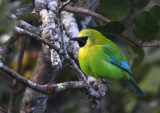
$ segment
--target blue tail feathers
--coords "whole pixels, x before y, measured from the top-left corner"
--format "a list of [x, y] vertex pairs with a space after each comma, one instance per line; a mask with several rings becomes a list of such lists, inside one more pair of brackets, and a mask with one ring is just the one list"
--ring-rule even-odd
[[128, 82], [127, 83], [130, 88], [132, 91], [136, 96], [139, 95], [145, 97], [145, 95], [141, 88], [140, 88], [136, 82], [133, 78], [130, 78]]

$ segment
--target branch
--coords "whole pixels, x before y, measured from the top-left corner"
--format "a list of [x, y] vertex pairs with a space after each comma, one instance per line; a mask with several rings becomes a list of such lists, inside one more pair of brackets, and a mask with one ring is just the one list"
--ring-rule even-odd
[[63, 29], [62, 22], [61, 14], [61, 10], [63, 7], [71, 2], [71, 0], [69, 0], [63, 4], [59, 7], [58, 8], [58, 27], [60, 32], [60, 36], [62, 43], [62, 48], [64, 52], [65, 56], [64, 58], [70, 63], [73, 70], [75, 70], [75, 72], [79, 72], [76, 74], [80, 75], [79, 78], [84, 81], [87, 81], [85, 76], [84, 75], [80, 70], [74, 61], [75, 60], [72, 60], [68, 54], [67, 49], [66, 51], [66, 47], [64, 43]]
[[[83, 14], [88, 16], [92, 16], [105, 22], [107, 22], [105, 23], [112, 21], [107, 18], [99, 14], [86, 9], [79, 8], [67, 6], [65, 6], [64, 9], [66, 11], [74, 13], [78, 13]], [[122, 36], [130, 42], [132, 43], [136, 46], [145, 47], [153, 47], [158, 46], [159, 48], [160, 44], [160, 41], [156, 41], [153, 43], [143, 43], [139, 41], [133, 39], [133, 38], [126, 34], [126, 32], [122, 32]]]
[[7, 66], [2, 63], [0, 63], [0, 69], [4, 72], [6, 73], [13, 78], [21, 82], [31, 88], [37, 91], [48, 95], [48, 94], [52, 94], [64, 91], [68, 89], [77, 89], [81, 88], [79, 89], [83, 88], [82, 89], [87, 87], [89, 85], [85, 83], [87, 82], [82, 81], [75, 81], [67, 82], [56, 84], [50, 84], [42, 85], [35, 83], [34, 83], [31, 81], [25, 78], [17, 73], [11, 69], [7, 67]]
[[37, 35], [41, 35], [42, 31], [36, 27], [22, 20], [20, 20], [18, 24], [18, 28], [19, 27], [28, 31]]
[[0, 59], [1, 61], [5, 61], [6, 57], [6, 55], [8, 51], [12, 46], [13, 44], [19, 37], [17, 34], [13, 34], [13, 36], [6, 42], [0, 47]]
[[106, 91], [108, 89], [108, 85], [106, 88], [106, 83], [102, 81], [102, 83], [101, 81], [99, 85], [98, 83], [99, 90], [97, 91], [93, 90], [95, 89], [90, 88], [87, 82], [83, 81], [74, 81], [66, 82], [55, 84], [51, 84], [41, 85], [33, 82], [25, 78], [17, 73], [11, 69], [9, 68], [1, 62], [0, 65], [0, 69], [7, 74], [18, 81], [19, 81], [31, 88], [37, 91], [48, 95], [53, 94], [64, 91], [68, 89], [80, 89], [84, 90], [85, 93], [91, 97], [95, 99], [99, 99], [103, 97], [104, 96]]
[[108, 83], [102, 81], [102, 83], [101, 81], [99, 85], [98, 83], [99, 90], [97, 91], [93, 90], [95, 89], [90, 88], [87, 82], [85, 81], [74, 81], [66, 82], [55, 84], [51, 84], [41, 85], [33, 82], [25, 78], [17, 73], [11, 69], [9, 68], [1, 62], [0, 65], [0, 69], [7, 74], [18, 81], [22, 82], [22, 83], [31, 88], [37, 91], [48, 95], [53, 94], [64, 91], [68, 89], [80, 89], [84, 90], [84, 91], [88, 96], [89, 94], [89, 97], [96, 99], [100, 99], [104, 96], [107, 89], [108, 89], [108, 84], [106, 88], [106, 84]]
[[[66, 2], [62, 3], [62, 4], [59, 8], [60, 13], [62, 9], [69, 4], [72, 0], [67, 0]], [[59, 3], [60, 3], [61, 2], [59, 2]], [[58, 0], [58, 1], [59, 1], [59, 0]]]
[[123, 38], [124, 37], [129, 41], [135, 45], [141, 47], [159, 47], [160, 45], [160, 41], [156, 41], [152, 43], [143, 43], [139, 41], [137, 41], [132, 38], [124, 32], [122, 34]]
[[32, 39], [32, 37], [38, 41], [39, 41], [47, 45], [51, 48], [53, 49], [67, 60], [71, 65], [71, 66], [77, 74], [78, 75], [80, 76], [78, 77], [82, 79], [80, 80], [86, 80], [86, 78], [82, 72], [80, 70], [74, 61], [70, 58], [68, 54], [65, 53], [65, 52], [55, 45], [54, 45], [48, 41], [44, 39], [39, 36], [29, 32], [25, 30], [18, 27], [15, 27], [15, 29], [18, 33], [27, 35], [31, 37]]
[[64, 9], [66, 11], [74, 13], [78, 13], [83, 14], [88, 16], [92, 16], [105, 22], [109, 22], [112, 21], [107, 18], [99, 14], [94, 12], [87, 9], [77, 8], [78, 7], [65, 6]]

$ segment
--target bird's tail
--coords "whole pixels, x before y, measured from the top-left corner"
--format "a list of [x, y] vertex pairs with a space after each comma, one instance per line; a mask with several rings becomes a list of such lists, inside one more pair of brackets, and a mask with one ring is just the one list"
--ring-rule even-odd
[[127, 83], [130, 88], [132, 91], [136, 96], [139, 95], [145, 97], [145, 95], [141, 88], [140, 88], [136, 82], [133, 78], [130, 78], [128, 82]]

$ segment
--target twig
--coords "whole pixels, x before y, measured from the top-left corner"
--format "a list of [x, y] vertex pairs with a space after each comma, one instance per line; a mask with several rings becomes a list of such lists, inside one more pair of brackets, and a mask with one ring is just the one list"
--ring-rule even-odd
[[92, 16], [105, 22], [110, 22], [111, 20], [99, 14], [94, 12], [87, 9], [77, 8], [78, 7], [65, 6], [64, 9], [66, 11], [74, 13], [78, 13], [83, 14], [88, 16]]
[[[60, 0], [56, 1], [58, 2], [57, 12], [58, 24], [59, 33], [61, 40], [61, 46], [62, 50], [66, 50], [65, 45], [63, 34], [63, 28], [62, 23], [61, 12], [62, 8], [60, 8], [64, 5], [62, 4], [60, 7]], [[68, 0], [68, 1], [69, 1], [70, 0]]]
[[139, 41], [137, 41], [132, 38], [124, 32], [122, 34], [123, 38], [124, 37], [129, 41], [135, 45], [141, 47], [159, 47], [160, 45], [160, 41], [156, 41], [153, 43], [143, 43]]
[[31, 37], [29, 38], [33, 38], [36, 39], [36, 40], [41, 42], [47, 45], [51, 48], [56, 49], [54, 50], [60, 54], [60, 55], [64, 55], [63, 51], [61, 50], [60, 49], [60, 48], [54, 45], [48, 41], [37, 35], [27, 31], [21, 28], [17, 27], [15, 27], [15, 31], [21, 34], [25, 34], [26, 35]]
[[[72, 0], [67, 0], [66, 2], [62, 3], [62, 4], [59, 8], [60, 11], [64, 9], [63, 8], [69, 4]], [[59, 3], [60, 3], [61, 2], [59, 2]], [[59, 1], [59, 0], [58, 0], [58, 1]]]
[[13, 44], [19, 37], [17, 34], [13, 34], [13, 37], [12, 37], [5, 43], [0, 47], [0, 49], [2, 49], [0, 52], [0, 59], [1, 61], [5, 61], [6, 57], [6, 55], [8, 51], [12, 46]]
[[68, 5], [66, 4], [70, 3], [71, 0], [67, 0], [69, 1], [65, 2], [65, 4], [61, 5], [60, 8], [58, 6], [58, 16], [59, 14], [58, 19], [58, 27], [60, 32], [60, 36], [62, 43], [62, 48], [64, 52], [64, 57], [71, 65], [71, 67], [76, 71], [74, 72], [78, 72], [80, 75], [80, 79], [86, 81], [87, 81], [85, 76], [84, 75], [80, 70], [74, 61], [74, 60], [71, 59], [66, 50], [66, 47], [64, 42], [63, 29], [61, 15], [61, 8], [63, 8], [63, 5]]
[[18, 28], [19, 27], [28, 31], [37, 35], [41, 35], [42, 31], [38, 28], [22, 20], [20, 20], [18, 24]]
[[35, 110], [34, 109], [33, 113], [37, 113], [37, 111], [39, 111], [42, 107], [46, 105], [46, 103], [45, 103], [39, 107]]
[[50, 84], [42, 85], [35, 83], [34, 83], [31, 81], [25, 78], [17, 73], [11, 69], [7, 67], [7, 66], [2, 63], [0, 63], [0, 69], [4, 72], [6, 73], [13, 78], [21, 82], [31, 88], [37, 91], [48, 95], [51, 94], [52, 94], [64, 91], [68, 89], [77, 89], [81, 88], [79, 89], [83, 88], [81, 89], [88, 87], [88, 83], [87, 85], [86, 82], [82, 81], [73, 81], [67, 82], [56, 84]]
[[25, 46], [26, 38], [25, 37], [27, 36], [25, 36], [21, 38], [20, 41], [19, 51], [18, 56], [17, 63], [17, 67], [16, 72], [20, 74], [21, 72], [22, 63], [24, 54]]
[[[26, 41], [25, 37], [22, 37], [20, 40], [19, 53], [18, 52], [17, 66], [17, 70], [16, 68], [17, 73], [19, 73], [20, 74], [22, 63], [24, 53], [25, 45], [25, 39]], [[8, 112], [11, 113], [13, 112], [13, 109], [15, 105], [15, 101], [16, 101], [18, 94], [17, 96], [18, 90], [18, 82], [19, 81], [15, 80], [13, 82], [13, 88], [11, 90], [13, 91], [11, 93], [9, 107]]]
[[[78, 13], [83, 14], [88, 16], [92, 16], [105, 22], [106, 22], [106, 23], [111, 21], [111, 20], [99, 14], [86, 9], [79, 8], [67, 6], [66, 7], [65, 5], [64, 10], [69, 11], [67, 12]], [[141, 44], [141, 42], [133, 39], [133, 38], [128, 35], [127, 34], [126, 32], [122, 32], [122, 36], [130, 42], [134, 44], [135, 46], [144, 47], [153, 47], [158, 46], [159, 48], [160, 44], [160, 41], [156, 41], [153, 43], [145, 43]]]
[[57, 11], [58, 25], [58, 27], [60, 34], [59, 33], [61, 40], [61, 47], [65, 52], [66, 49], [64, 40], [63, 31], [62, 18], [61, 12], [63, 8], [71, 2], [71, 0], [67, 0], [66, 2], [62, 3], [62, 5], [59, 4], [61, 3], [60, 0], [56, 1], [58, 2], [58, 6], [57, 9], [58, 7]]

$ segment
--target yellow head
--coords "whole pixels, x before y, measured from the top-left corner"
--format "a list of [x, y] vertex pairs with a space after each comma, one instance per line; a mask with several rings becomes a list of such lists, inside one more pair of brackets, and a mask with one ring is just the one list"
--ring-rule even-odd
[[78, 41], [78, 42], [80, 46], [81, 47], [86, 46], [90, 46], [100, 44], [102, 41], [103, 43], [104, 38], [105, 39], [103, 35], [98, 31], [93, 29], [85, 29], [83, 30], [79, 33], [77, 37], [73, 38], [70, 39], [72, 40], [74, 40]]

